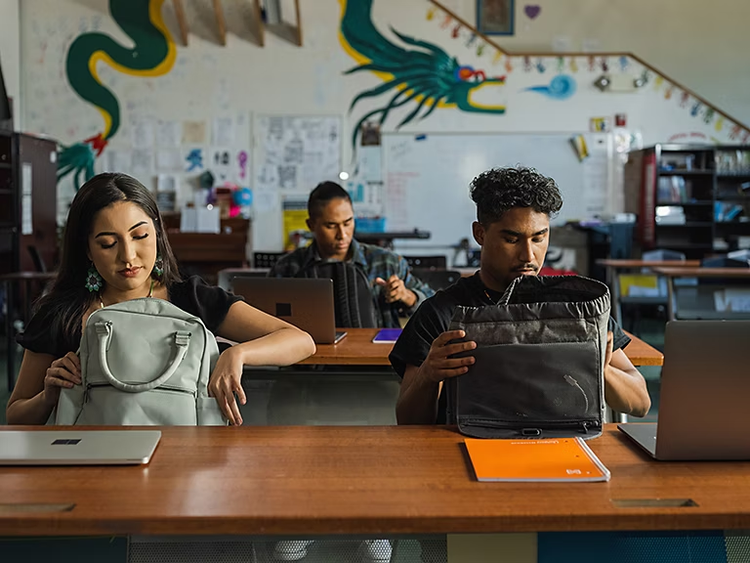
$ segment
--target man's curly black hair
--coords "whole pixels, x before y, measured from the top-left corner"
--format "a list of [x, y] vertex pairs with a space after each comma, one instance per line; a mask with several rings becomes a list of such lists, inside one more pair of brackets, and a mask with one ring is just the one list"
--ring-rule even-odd
[[535, 211], [552, 217], [561, 209], [563, 202], [558, 186], [554, 180], [541, 174], [532, 168], [520, 167], [514, 168], [494, 168], [484, 172], [473, 180], [470, 187], [470, 194], [477, 207], [477, 219], [483, 225], [487, 226], [499, 220], [507, 210], [518, 207], [526, 208], [530, 207]]

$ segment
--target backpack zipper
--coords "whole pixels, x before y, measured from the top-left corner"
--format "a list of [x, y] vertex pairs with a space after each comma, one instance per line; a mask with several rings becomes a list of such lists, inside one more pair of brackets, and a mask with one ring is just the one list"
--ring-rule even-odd
[[[152, 390], [155, 391], [161, 390], [165, 391], [178, 393], [190, 395], [195, 398], [197, 396], [197, 392], [187, 390], [174, 386], [162, 385]], [[87, 383], [84, 393], [84, 404], [88, 401], [89, 397], [89, 392], [92, 388], [99, 387], [112, 387], [109, 383], [102, 382], [100, 383]]]

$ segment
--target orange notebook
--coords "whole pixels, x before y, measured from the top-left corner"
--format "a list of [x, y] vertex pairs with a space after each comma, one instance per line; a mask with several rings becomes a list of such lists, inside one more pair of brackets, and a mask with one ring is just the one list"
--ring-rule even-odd
[[478, 481], [543, 481], [556, 482], [571, 481], [575, 482], [606, 481], [610, 480], [610, 473], [582, 439], [578, 438], [522, 440], [504, 439], [464, 439]]

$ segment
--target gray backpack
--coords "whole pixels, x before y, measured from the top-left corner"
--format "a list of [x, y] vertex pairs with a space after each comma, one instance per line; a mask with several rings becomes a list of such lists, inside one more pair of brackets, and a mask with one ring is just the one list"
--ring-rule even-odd
[[207, 385], [219, 355], [216, 340], [200, 319], [161, 299], [141, 298], [116, 304], [93, 312], [88, 319], [81, 342], [80, 355], [82, 384], [61, 391], [56, 411], [55, 423], [59, 425], [226, 425], [215, 398], [208, 396]]
[[449, 330], [464, 329], [467, 339], [477, 342], [477, 348], [464, 354], [474, 356], [476, 360], [465, 375], [447, 379], [448, 424], [457, 424], [461, 433], [480, 438], [498, 438], [595, 437], [601, 434], [606, 404], [604, 400], [604, 371], [610, 303], [607, 285], [595, 280], [577, 276], [521, 276], [512, 282], [496, 305], [477, 308], [456, 307]]

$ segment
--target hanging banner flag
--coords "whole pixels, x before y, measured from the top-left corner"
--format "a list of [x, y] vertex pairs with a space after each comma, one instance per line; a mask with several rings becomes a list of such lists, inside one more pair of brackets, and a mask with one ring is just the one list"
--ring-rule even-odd
[[557, 58], [557, 69], [558, 73], [562, 73], [563, 72], [565, 68], [565, 64], [564, 57], [563, 58], [562, 56]]
[[451, 33], [452, 38], [454, 38], [454, 39], [459, 37], [459, 33], [461, 28], [461, 24], [459, 22], [453, 29]]
[[654, 89], [658, 91], [663, 84], [664, 83], [664, 79], [661, 75], [657, 75], [654, 82], [655, 87]]
[[442, 23], [441, 24], [441, 28], [445, 29], [446, 28], [450, 25], [452, 21], [452, 17], [450, 15], [446, 15]]
[[506, 57], [505, 68], [505, 69], [507, 73], [511, 73], [514, 69], [511, 59], [511, 57]]
[[691, 116], [695, 117], [699, 115], [702, 105], [703, 104], [699, 101], [695, 103], [691, 109]]
[[570, 65], [569, 65], [571, 72], [576, 73], [577, 73], [579, 68], [575, 57], [571, 57]]
[[743, 136], [742, 142], [743, 144], [747, 144], [750, 139], [750, 131], [748, 131], [746, 130]]
[[483, 43], [481, 43], [477, 48], [476, 55], [477, 53], [477, 56], [481, 57], [485, 49], [486, 45]]
[[530, 56], [524, 56], [524, 71], [529, 73], [532, 69], [532, 65], [531, 58]]
[[503, 54], [501, 51], [497, 51], [493, 58], [492, 63], [494, 65], [498, 64], [499, 62], [502, 58]]
[[741, 127], [738, 125], [734, 125], [731, 131], [730, 135], [730, 139], [733, 140], [737, 140], [741, 132]]
[[435, 15], [437, 8], [433, 7], [427, 11], [426, 18], [429, 21], [433, 19]]
[[472, 33], [469, 39], [466, 44], [466, 47], [470, 47], [476, 40], [478, 36], [477, 35], [476, 33]]
[[606, 57], [602, 57], [601, 62], [601, 70], [606, 73], [607, 72], [609, 71], [609, 65], [608, 61]]
[[715, 129], [717, 132], [721, 132], [724, 126], [724, 118], [720, 116], [715, 125]]
[[666, 100], [670, 100], [671, 99], [674, 92], [674, 87], [670, 85], [665, 91], [665, 98]]
[[690, 94], [687, 92], [682, 92], [679, 104], [681, 108], [685, 108], [686, 107], [688, 103], [690, 98]]
[[710, 124], [715, 114], [715, 113], [714, 109], [708, 107], [704, 115], [703, 119], [706, 124]]
[[596, 64], [595, 57], [593, 56], [589, 56], [588, 59], [588, 68], [590, 72], [594, 72], [596, 69]]
[[624, 56], [620, 56], [619, 60], [621, 71], [626, 71], [629, 66], [629, 59], [627, 56], [623, 55]]
[[541, 73], [545, 73], [546, 69], [543, 58], [539, 58], [537, 61], [536, 66], [538, 72]]

